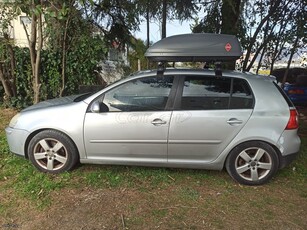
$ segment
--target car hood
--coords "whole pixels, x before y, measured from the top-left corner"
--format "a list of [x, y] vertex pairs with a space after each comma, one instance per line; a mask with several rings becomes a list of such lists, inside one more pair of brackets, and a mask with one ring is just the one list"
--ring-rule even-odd
[[39, 109], [51, 107], [56, 106], [69, 104], [73, 103], [75, 99], [79, 97], [81, 95], [71, 95], [73, 96], [69, 96], [53, 99], [47, 100], [28, 107], [27, 108], [22, 110], [22, 112]]

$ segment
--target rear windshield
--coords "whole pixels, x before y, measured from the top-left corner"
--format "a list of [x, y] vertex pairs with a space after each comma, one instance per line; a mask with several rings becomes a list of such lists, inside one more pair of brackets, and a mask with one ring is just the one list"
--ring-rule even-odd
[[278, 86], [274, 81], [274, 84], [282, 95], [286, 101], [289, 107], [294, 107], [293, 103], [292, 102], [286, 94], [282, 89], [280, 86]]

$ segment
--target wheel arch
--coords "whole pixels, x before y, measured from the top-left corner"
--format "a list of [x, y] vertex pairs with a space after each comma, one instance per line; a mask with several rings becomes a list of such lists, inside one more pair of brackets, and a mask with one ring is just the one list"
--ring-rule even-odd
[[80, 159], [80, 155], [79, 150], [77, 146], [74, 141], [68, 134], [56, 129], [48, 128], [42, 128], [44, 129], [40, 129], [36, 130], [30, 134], [27, 138], [25, 142], [24, 148], [25, 158], [28, 159], [29, 159], [29, 156], [28, 149], [30, 141], [32, 140], [34, 136], [43, 131], [49, 130], [53, 130], [59, 132], [64, 135], [71, 140], [71, 141], [74, 145], [77, 151], [77, 155], [78, 159]]
[[237, 147], [242, 144], [245, 144], [249, 142], [253, 142], [256, 141], [265, 143], [269, 145], [276, 151], [278, 159], [278, 169], [281, 163], [281, 157], [282, 155], [280, 151], [277, 146], [273, 144], [270, 142], [264, 140], [258, 139], [254, 139], [252, 140], [247, 140], [239, 143], [230, 150], [227, 154], [224, 161], [223, 168], [224, 169], [226, 169], [226, 165], [227, 159], [230, 155], [231, 152]]

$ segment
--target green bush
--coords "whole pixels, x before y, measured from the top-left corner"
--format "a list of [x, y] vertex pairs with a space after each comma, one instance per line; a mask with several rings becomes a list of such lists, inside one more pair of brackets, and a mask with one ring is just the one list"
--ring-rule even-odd
[[[79, 85], [84, 85], [99, 84], [96, 71], [99, 71], [97, 63], [105, 58], [106, 49], [102, 40], [98, 37], [91, 37], [85, 35], [80, 37], [77, 44], [67, 51], [66, 64], [65, 87], [63, 96], [79, 93], [78, 92]], [[41, 84], [40, 93], [41, 100], [46, 100], [52, 98], [59, 97], [62, 85], [62, 62], [62, 52], [61, 47], [56, 47], [57, 48], [43, 50], [41, 54], [41, 65], [40, 80]], [[33, 99], [32, 78], [32, 74], [29, 50], [26, 48], [15, 47], [16, 68], [15, 72], [16, 78], [17, 97], [10, 98], [9, 106], [17, 108], [23, 108], [32, 104]], [[1, 85], [0, 90], [1, 95], [5, 94], [3, 88]]]

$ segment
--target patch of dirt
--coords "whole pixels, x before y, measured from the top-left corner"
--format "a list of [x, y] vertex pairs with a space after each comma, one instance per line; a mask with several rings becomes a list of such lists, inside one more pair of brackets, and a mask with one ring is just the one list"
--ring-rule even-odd
[[2, 109], [4, 108], [0, 108], [1, 109], [0, 118], [0, 130], [3, 130], [8, 124], [8, 123], [10, 120], [17, 112], [16, 110], [8, 108]]
[[[131, 188], [107, 189], [86, 187], [77, 189], [63, 189], [52, 194], [50, 208], [41, 210], [30, 207], [28, 202], [21, 203], [18, 209], [0, 225], [4, 229], [42, 230], [55, 229], [82, 229], [86, 230], [103, 229], [243, 229], [247, 228], [256, 229], [306, 229], [307, 223], [305, 216], [307, 211], [306, 198], [290, 188], [285, 190], [281, 181], [266, 186], [258, 187], [247, 187], [234, 184], [212, 188], [205, 184], [193, 185], [189, 184], [174, 184], [164, 189], [157, 188], [151, 191], [141, 191]], [[191, 189], [196, 195], [191, 196], [185, 193]]]

